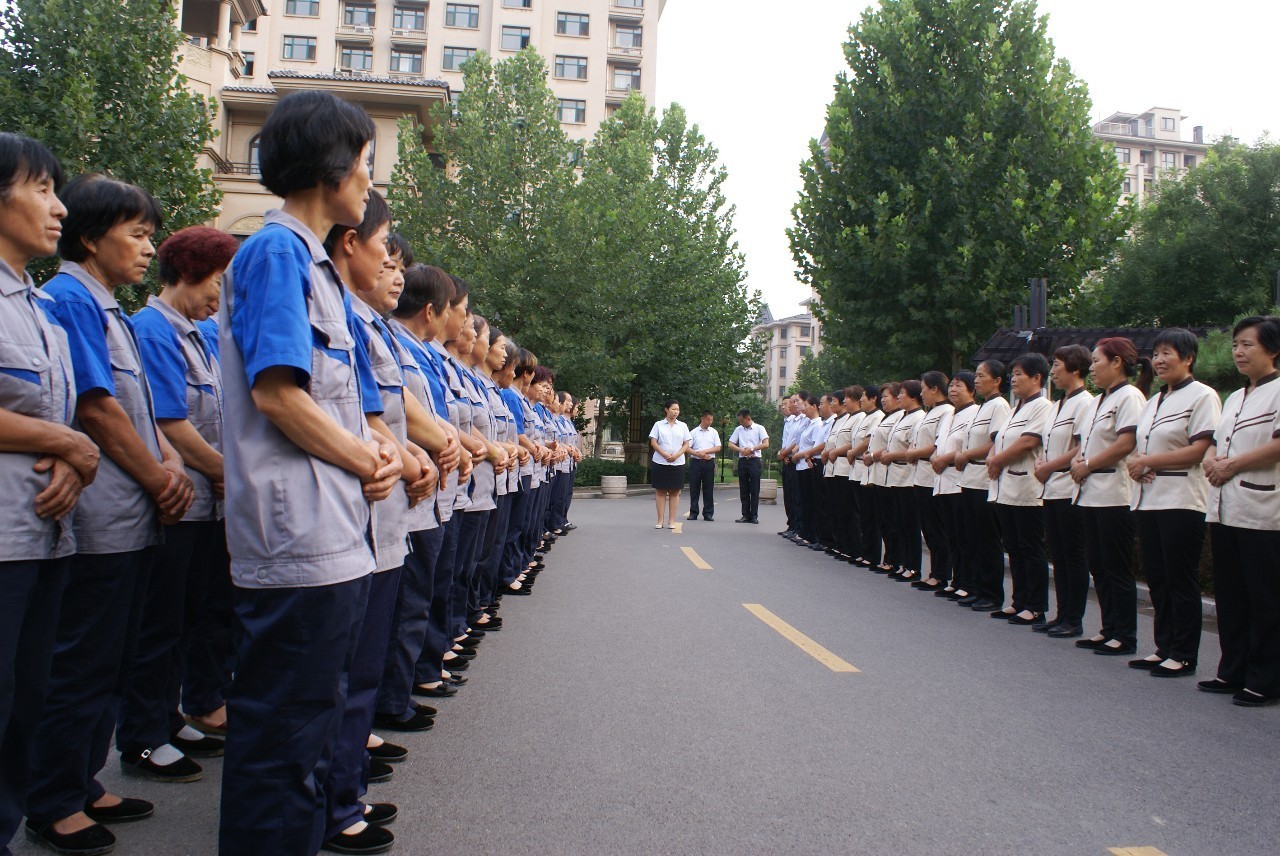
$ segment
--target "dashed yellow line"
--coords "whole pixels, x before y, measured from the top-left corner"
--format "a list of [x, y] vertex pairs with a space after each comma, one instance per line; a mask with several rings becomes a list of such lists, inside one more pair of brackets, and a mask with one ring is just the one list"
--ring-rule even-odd
[[684, 554], [692, 563], [697, 568], [703, 570], [713, 570], [712, 566], [702, 559], [694, 549], [686, 546], [680, 548]]
[[1139, 846], [1137, 847], [1127, 847], [1109, 848], [1108, 852], [1114, 856], [1168, 856], [1164, 852], [1154, 847], [1146, 846]]
[[859, 673], [860, 670], [787, 623], [766, 608], [759, 604], [743, 604], [744, 607], [767, 625], [796, 646], [832, 671], [840, 673]]
[[683, 524], [682, 522], [677, 522], [672, 525], [672, 531], [676, 534], [682, 534]]

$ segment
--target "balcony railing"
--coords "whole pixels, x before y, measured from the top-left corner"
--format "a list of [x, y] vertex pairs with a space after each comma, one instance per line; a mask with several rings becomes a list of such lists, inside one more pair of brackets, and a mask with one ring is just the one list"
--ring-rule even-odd
[[337, 29], [338, 38], [348, 41], [373, 41], [373, 27], [365, 25], [358, 25], [340, 24]]
[[230, 175], [259, 176], [261, 171], [258, 163], [229, 161], [219, 159], [217, 166], [219, 174]]
[[625, 59], [637, 61], [641, 60], [643, 56], [643, 48], [626, 46], [610, 45], [608, 49], [609, 57], [617, 59]]
[[406, 43], [406, 42], [417, 43], [426, 43], [428, 36], [425, 30], [393, 28], [391, 34], [393, 42]]
[[1118, 136], [1125, 136], [1151, 139], [1155, 138], [1154, 128], [1136, 123], [1099, 122], [1093, 127], [1096, 133]]
[[623, 5], [615, 1], [610, 3], [610, 15], [614, 17], [619, 17], [633, 19], [642, 19], [644, 15], [645, 10], [643, 6], [638, 6]]
[[334, 68], [334, 75], [338, 77], [365, 78], [374, 76], [372, 69], [355, 68], [343, 66], [338, 66]]

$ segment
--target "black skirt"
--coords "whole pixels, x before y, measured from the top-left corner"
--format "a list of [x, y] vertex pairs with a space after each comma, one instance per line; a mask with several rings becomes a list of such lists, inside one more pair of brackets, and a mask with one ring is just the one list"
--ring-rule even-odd
[[652, 484], [655, 490], [670, 491], [681, 491], [685, 483], [685, 464], [676, 465], [651, 463], [651, 476]]

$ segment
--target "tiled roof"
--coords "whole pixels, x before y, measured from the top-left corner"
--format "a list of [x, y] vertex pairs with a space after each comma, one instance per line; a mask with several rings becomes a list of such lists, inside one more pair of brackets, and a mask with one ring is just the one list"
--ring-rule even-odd
[[243, 93], [271, 94], [275, 94], [275, 90], [271, 87], [251, 86], [224, 86], [221, 91], [227, 91]]
[[305, 79], [335, 81], [353, 81], [363, 83], [388, 84], [411, 86], [426, 88], [439, 88], [448, 89], [449, 85], [446, 81], [435, 79], [396, 78], [362, 75], [341, 75], [330, 73], [310, 73], [287, 70], [276, 70], [268, 73], [268, 79]]
[[[1124, 328], [1081, 327], [1077, 328], [1043, 328], [1033, 331], [1001, 328], [972, 356], [972, 363], [976, 364], [988, 359], [995, 359], [1006, 362], [1022, 354], [1034, 351], [1050, 357], [1057, 348], [1072, 344], [1081, 344], [1091, 348], [1100, 339], [1111, 337], [1125, 337], [1133, 342], [1140, 356], [1151, 357], [1155, 337], [1165, 328]], [[1186, 328], [1202, 340], [1211, 329], [1203, 327]]]

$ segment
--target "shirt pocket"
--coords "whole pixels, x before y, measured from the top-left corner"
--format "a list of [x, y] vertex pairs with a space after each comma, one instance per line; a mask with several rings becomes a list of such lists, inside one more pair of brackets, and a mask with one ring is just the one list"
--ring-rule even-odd
[[9, 411], [46, 420], [51, 418], [50, 363], [41, 345], [34, 343], [0, 342], [0, 406]]
[[311, 323], [313, 338], [312, 369], [308, 392], [319, 402], [333, 402], [359, 399], [358, 391], [355, 383], [354, 340], [344, 321], [336, 319], [312, 319]]

